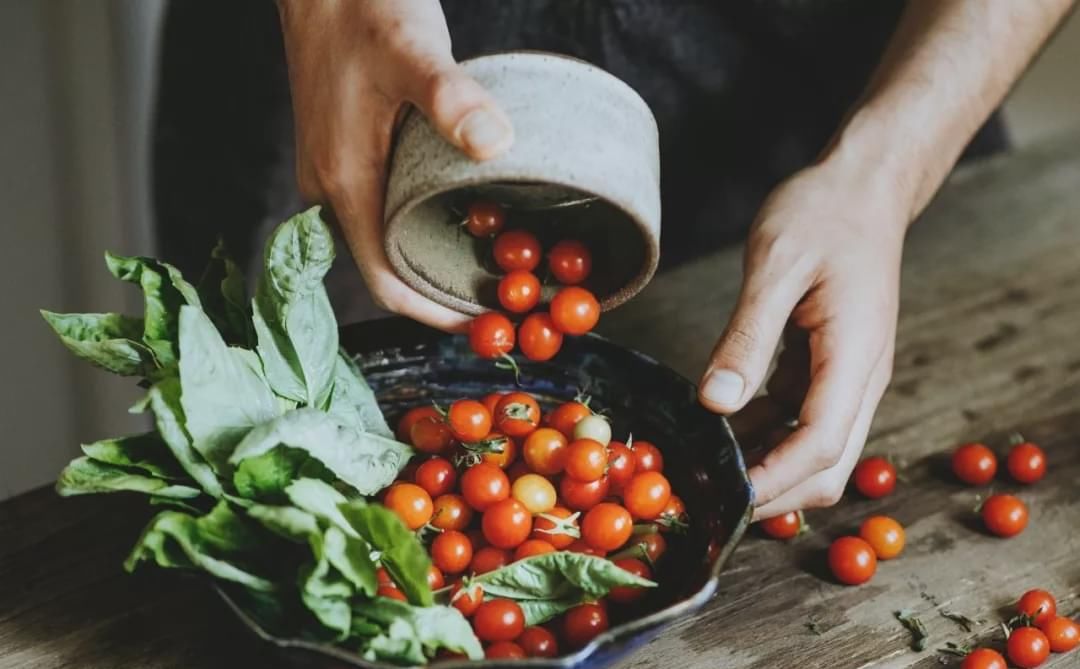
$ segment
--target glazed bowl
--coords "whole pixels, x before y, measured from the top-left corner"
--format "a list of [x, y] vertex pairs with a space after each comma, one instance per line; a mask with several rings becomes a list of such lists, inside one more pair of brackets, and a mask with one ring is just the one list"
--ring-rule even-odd
[[464, 61], [461, 66], [498, 100], [515, 126], [515, 142], [498, 158], [482, 162], [473, 161], [439, 135], [420, 112], [410, 110], [399, 131], [392, 154], [385, 203], [385, 250], [396, 273], [416, 291], [449, 308], [471, 315], [499, 306], [494, 296], [498, 275], [490, 260], [491, 240], [474, 238], [460, 225], [470, 202], [480, 199], [495, 201], [508, 209], [508, 225], [533, 231], [547, 249], [559, 239], [574, 238], [586, 243], [593, 253], [593, 271], [584, 285], [596, 295], [605, 310], [620, 305], [646, 286], [658, 264], [660, 231], [659, 157], [657, 125], [647, 105], [632, 88], [607, 72], [582, 61], [560, 55], [535, 52], [507, 52]]
[[[472, 355], [464, 337], [443, 334], [405, 319], [395, 318], [352, 325], [341, 330], [341, 344], [357, 361], [387, 416], [394, 419], [410, 407], [437, 402], [443, 405], [465, 396], [478, 397], [495, 389], [522, 389], [535, 395], [545, 409], [585, 391], [591, 396], [593, 409], [604, 411], [611, 419], [616, 440], [631, 434], [654, 443], [662, 450], [665, 474], [687, 506], [691, 526], [684, 535], [667, 534], [668, 548], [654, 577], [660, 585], [638, 606], [612, 611], [611, 628], [574, 654], [551, 659], [534, 658], [526, 661], [484, 661], [484, 667], [597, 668], [607, 666], [650, 640], [670, 624], [699, 610], [716, 591], [721, 569], [745, 531], [752, 512], [753, 495], [740, 450], [725, 419], [699, 407], [694, 385], [657, 361], [593, 335], [565, 340], [561, 353], [548, 363], [531, 363], [521, 359], [520, 386], [515, 385], [512, 374]], [[296, 667], [384, 669], [392, 665], [370, 662], [340, 647], [278, 636], [263, 627], [235, 596], [219, 588], [227, 603], [254, 633], [276, 646]], [[476, 665], [467, 661], [441, 661], [437, 666], [449, 669], [467, 669]]]

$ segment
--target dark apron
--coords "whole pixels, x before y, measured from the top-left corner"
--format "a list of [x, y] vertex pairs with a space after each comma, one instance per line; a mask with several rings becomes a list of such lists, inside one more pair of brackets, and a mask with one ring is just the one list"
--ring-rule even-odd
[[[812, 162], [860, 93], [894, 29], [903, 4], [902, 0], [743, 0], [739, 2], [648, 0], [443, 0], [457, 59], [508, 49], [539, 49], [569, 54], [598, 65], [631, 84], [651, 106], [660, 127], [663, 218], [662, 269], [742, 238], [766, 193], [782, 179]], [[273, 3], [266, 0], [203, 1], [172, 0], [166, 13], [154, 145], [154, 192], [160, 252], [188, 272], [197, 272], [219, 234], [242, 261], [258, 260], [257, 250], [269, 229], [302, 206], [295, 185], [291, 111], [280, 29]], [[371, 307], [358, 274], [343, 249], [330, 281], [332, 297], [345, 322], [370, 315]], [[976, 135], [964, 157], [984, 155], [1007, 147], [1007, 139], [997, 114]]]

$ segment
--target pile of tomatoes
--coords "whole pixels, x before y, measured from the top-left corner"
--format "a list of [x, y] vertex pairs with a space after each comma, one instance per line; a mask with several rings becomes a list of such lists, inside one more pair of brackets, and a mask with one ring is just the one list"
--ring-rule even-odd
[[[544, 416], [536, 399], [526, 392], [496, 392], [479, 399], [459, 399], [443, 410], [433, 406], [414, 407], [398, 420], [397, 435], [421, 453], [384, 493], [383, 503], [430, 544], [432, 589], [452, 587], [451, 603], [470, 619], [477, 635], [486, 645], [487, 657], [555, 656], [561, 648], [579, 648], [609, 627], [606, 601], [588, 602], [572, 609], [548, 626], [525, 628], [522, 610], [513, 600], [484, 598], [483, 585], [470, 578], [527, 557], [557, 551], [576, 551], [610, 559], [620, 567], [649, 580], [667, 545], [664, 534], [687, 526], [686, 508], [663, 474], [663, 455], [655, 445], [644, 441], [613, 442], [610, 423], [579, 400], [559, 404]], [[635, 602], [646, 593], [642, 588], [622, 587], [612, 590], [605, 599], [620, 604]], [[388, 577], [381, 584], [380, 595], [403, 597]]]
[[[1057, 601], [1049, 591], [1035, 588], [1023, 594], [1016, 605], [1017, 615], [1006, 625], [1007, 637], [1005, 649], [1009, 659], [1015, 666], [1028, 669], [1040, 666], [1049, 656], [1051, 652], [1063, 653], [1075, 649], [1080, 643], [1080, 625], [1069, 618], [1057, 615]], [[960, 669], [1007, 669], [1006, 661], [998, 651], [984, 647], [968, 651]]]
[[569, 239], [559, 241], [547, 251], [547, 272], [563, 286], [551, 300], [548, 311], [534, 311], [541, 300], [541, 281], [535, 273], [544, 255], [540, 242], [534, 235], [523, 229], [504, 230], [507, 212], [498, 204], [478, 200], [470, 205], [465, 220], [465, 226], [471, 234], [479, 238], [493, 238], [492, 253], [496, 265], [505, 273], [499, 281], [497, 295], [502, 308], [515, 315], [526, 315], [516, 330], [510, 318], [500, 312], [488, 312], [476, 317], [469, 326], [470, 347], [480, 358], [493, 359], [506, 357], [517, 345], [525, 357], [533, 361], [546, 361], [555, 356], [561, 348], [564, 335], [584, 335], [595, 327], [600, 317], [600, 304], [592, 293], [579, 285], [587, 279], [592, 269], [592, 257], [588, 248], [580, 241]]

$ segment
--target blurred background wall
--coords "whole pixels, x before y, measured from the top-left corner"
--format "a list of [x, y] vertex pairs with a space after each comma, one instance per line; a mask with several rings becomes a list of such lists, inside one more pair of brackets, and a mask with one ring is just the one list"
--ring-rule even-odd
[[[5, 360], [0, 388], [0, 500], [51, 481], [82, 442], [141, 429], [140, 421], [123, 413], [138, 394], [130, 383], [96, 372], [67, 353], [35, 313], [39, 307], [60, 311], [138, 310], [138, 291], [109, 277], [101, 259], [105, 248], [128, 254], [152, 252], [148, 160], [157, 37], [165, 0], [0, 0], [0, 199], [5, 236], [0, 246], [0, 293], [4, 307], [0, 346]], [[1060, 133], [1080, 130], [1080, 87], [1075, 76], [1080, 57], [1080, 19], [1072, 18], [1017, 88], [1005, 108], [1017, 145], [1053, 140]]]

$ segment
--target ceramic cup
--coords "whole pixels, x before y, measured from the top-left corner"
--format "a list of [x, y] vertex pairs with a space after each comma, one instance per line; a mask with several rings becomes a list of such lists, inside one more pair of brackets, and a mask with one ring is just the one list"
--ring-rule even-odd
[[[624, 82], [594, 66], [566, 56], [535, 52], [510, 52], [470, 59], [461, 65], [498, 100], [514, 124], [515, 144], [497, 159], [474, 162], [438, 135], [423, 115], [413, 109], [404, 120], [393, 151], [386, 196], [385, 248], [393, 268], [408, 285], [442, 305], [472, 315], [498, 307], [495, 290], [501, 272], [491, 261], [491, 240], [473, 238], [461, 224], [469, 202], [478, 199], [494, 200], [508, 208], [507, 226], [526, 228], [538, 236], [546, 249], [560, 239], [580, 239], [593, 254], [593, 271], [583, 285], [596, 295], [604, 309], [615, 307], [639, 292], [653, 276], [659, 259], [660, 213], [658, 136], [656, 122], [644, 100]], [[558, 287], [551, 281], [545, 282], [545, 301]], [[545, 265], [535, 270], [543, 279]]]

